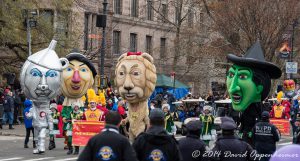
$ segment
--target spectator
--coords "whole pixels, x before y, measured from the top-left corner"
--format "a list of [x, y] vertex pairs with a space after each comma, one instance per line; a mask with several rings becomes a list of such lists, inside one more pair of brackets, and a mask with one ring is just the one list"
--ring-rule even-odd
[[14, 118], [14, 123], [16, 124], [20, 124], [19, 117], [18, 119], [19, 110], [21, 110], [21, 106], [22, 102], [21, 101], [21, 97], [19, 96], [20, 94], [19, 90], [16, 90], [14, 96], [13, 94], [14, 102], [14, 114], [13, 112]]
[[276, 142], [279, 141], [279, 133], [277, 128], [273, 125], [269, 123], [269, 113], [268, 111], [264, 111], [263, 113], [262, 111], [262, 121], [257, 123], [256, 124], [253, 129], [253, 138], [256, 151], [257, 149], [258, 154], [262, 154], [265, 155], [269, 154], [269, 158], [268, 156], [262, 157], [260, 161], [268, 161], [273, 153], [276, 151]]
[[[219, 137], [215, 143], [215, 145], [213, 149], [212, 150], [212, 154], [218, 154], [212, 156], [211, 160], [232, 161], [243, 161], [254, 160], [254, 156], [249, 154], [253, 154], [253, 150], [251, 146], [246, 142], [242, 140], [234, 135], [234, 131], [237, 127], [233, 119], [229, 117], [221, 117], [221, 122], [222, 136]], [[232, 157], [227, 156], [229, 151]], [[244, 155], [239, 155], [239, 154], [243, 154]]]
[[3, 114], [2, 125], [5, 125], [8, 119], [9, 123], [9, 129], [14, 129], [12, 125], [13, 123], [14, 104], [14, 101], [12, 96], [12, 92], [8, 89], [7, 90], [6, 88], [5, 93], [3, 104], [4, 110]]
[[[201, 121], [196, 121], [190, 121], [186, 126], [188, 133], [186, 137], [180, 140], [179, 141], [179, 149], [181, 153], [182, 157], [184, 161], [204, 161], [203, 155], [205, 151], [206, 147], [205, 143], [201, 140], [200, 141], [200, 136], [202, 125]], [[200, 155], [199, 156], [194, 154], [192, 154], [196, 152], [199, 152]]]
[[104, 129], [103, 129], [101, 133], [96, 135], [90, 139], [87, 145], [82, 152], [79, 157], [77, 161], [104, 161], [102, 160], [117, 161], [121, 160], [124, 161], [137, 161], [135, 153], [128, 140], [128, 139], [118, 133], [118, 127], [120, 124], [121, 120], [121, 116], [116, 112], [109, 112], [106, 117], [106, 125]]
[[164, 114], [162, 110], [160, 109], [155, 109], [150, 112], [150, 126], [146, 133], [141, 133], [137, 138], [133, 144], [133, 146], [137, 154], [138, 161], [159, 160], [180, 161], [181, 161], [181, 156], [178, 147], [177, 142], [173, 136], [168, 135], [168, 134], [164, 127], [165, 124], [164, 119]]
[[25, 100], [24, 103], [25, 108], [23, 112], [24, 122], [26, 130], [26, 135], [24, 144], [24, 148], [29, 148], [28, 145], [30, 134], [32, 131], [33, 143], [33, 148], [36, 148], [36, 145], [34, 139], [34, 128], [32, 126], [32, 119], [28, 119], [26, 116], [26, 115], [30, 110], [32, 107], [32, 101], [28, 100]]

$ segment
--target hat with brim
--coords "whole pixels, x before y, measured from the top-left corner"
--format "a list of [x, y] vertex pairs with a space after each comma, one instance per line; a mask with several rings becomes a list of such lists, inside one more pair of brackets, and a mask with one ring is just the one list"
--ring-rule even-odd
[[258, 69], [267, 73], [270, 77], [270, 78], [275, 79], [280, 78], [282, 73], [281, 69], [279, 67], [272, 63], [265, 61], [264, 55], [260, 44], [258, 40], [246, 53], [244, 56], [240, 57], [236, 56], [237, 55], [229, 54], [227, 55], [227, 59], [237, 65], [252, 68]]

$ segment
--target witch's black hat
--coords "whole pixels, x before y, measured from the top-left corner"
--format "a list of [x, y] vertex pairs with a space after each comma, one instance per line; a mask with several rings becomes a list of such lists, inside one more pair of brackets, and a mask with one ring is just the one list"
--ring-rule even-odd
[[275, 79], [280, 78], [282, 73], [280, 68], [275, 65], [275, 64], [265, 61], [264, 55], [259, 41], [257, 41], [246, 53], [243, 57], [239, 57], [235, 55], [231, 54], [229, 54], [227, 55], [227, 59], [231, 61], [235, 64], [241, 66], [243, 66], [258, 69], [266, 72], [270, 77], [271, 78]]

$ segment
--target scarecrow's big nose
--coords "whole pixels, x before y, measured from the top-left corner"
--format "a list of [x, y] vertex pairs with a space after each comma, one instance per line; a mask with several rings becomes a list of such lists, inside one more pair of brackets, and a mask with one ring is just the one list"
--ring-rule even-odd
[[75, 70], [72, 78], [72, 82], [75, 83], [80, 83], [81, 79], [79, 73], [79, 71], [77, 70]]

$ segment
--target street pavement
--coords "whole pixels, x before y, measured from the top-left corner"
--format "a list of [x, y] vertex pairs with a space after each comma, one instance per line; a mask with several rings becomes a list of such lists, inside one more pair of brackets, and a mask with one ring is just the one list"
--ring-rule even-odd
[[[56, 148], [50, 151], [47, 149], [45, 153], [43, 154], [38, 155], [36, 154], [32, 154], [32, 137], [30, 137], [29, 145], [29, 149], [25, 149], [24, 146], [25, 130], [24, 125], [16, 125], [14, 130], [8, 130], [7, 126], [4, 127], [4, 129], [0, 130], [0, 161], [74, 161], [76, 160], [78, 156], [74, 155], [67, 155], [67, 150], [63, 150], [64, 144], [64, 139], [60, 138], [56, 138], [55, 143], [56, 141]], [[292, 137], [288, 136], [283, 136], [279, 142], [277, 144], [277, 149], [290, 144], [292, 143]], [[180, 135], [176, 135], [176, 139], [180, 139], [184, 137]], [[210, 143], [210, 148], [212, 148], [213, 144], [213, 142]], [[48, 139], [46, 143], [47, 147], [48, 147]], [[83, 147], [81, 147], [80, 152], [82, 151]]]

